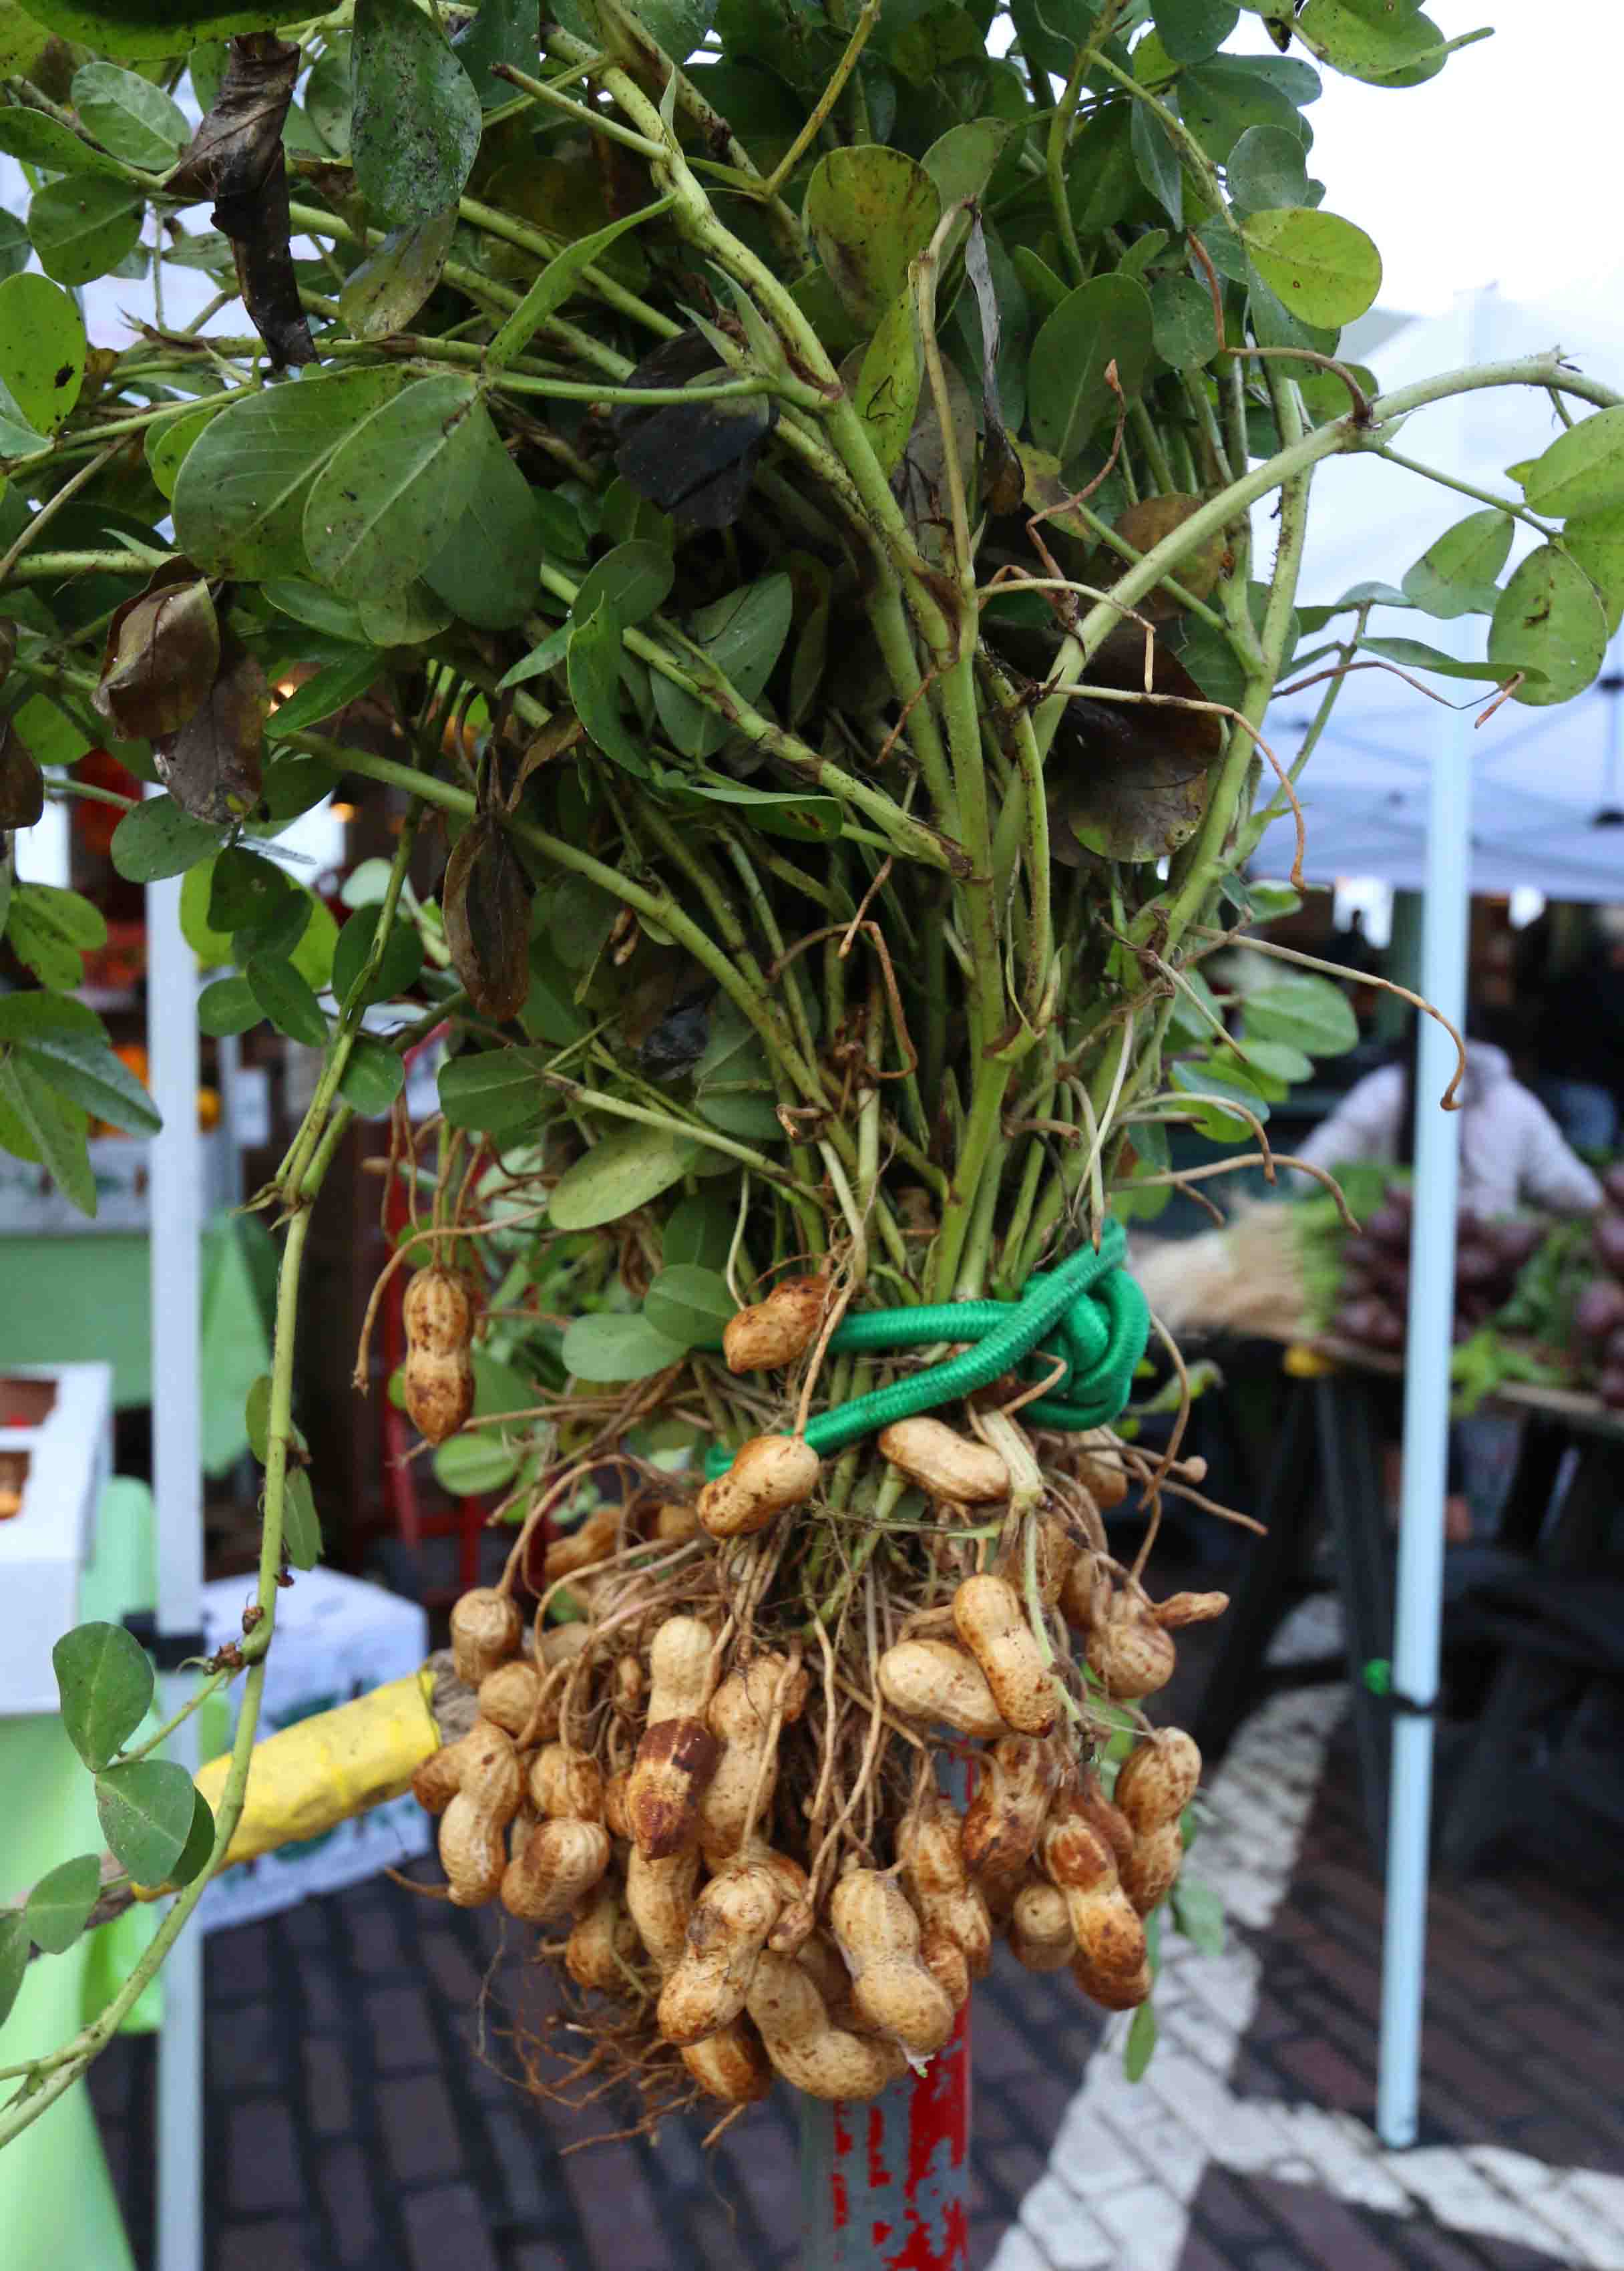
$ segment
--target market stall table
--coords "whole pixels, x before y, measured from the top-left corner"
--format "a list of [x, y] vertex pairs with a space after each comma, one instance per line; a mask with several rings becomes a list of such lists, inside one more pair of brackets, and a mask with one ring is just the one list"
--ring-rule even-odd
[[[1248, 1711], [1269, 1691], [1326, 1677], [1348, 1679], [1367, 1822], [1378, 1852], [1385, 1838], [1390, 1716], [1411, 1701], [1391, 1691], [1394, 1534], [1379, 1448], [1392, 1430], [1390, 1382], [1404, 1376], [1403, 1360], [1327, 1338], [1285, 1350], [1279, 1379], [1285, 1398], [1253, 1501], [1268, 1530], [1243, 1560], [1196, 1735], [1206, 1754], [1220, 1754]], [[1581, 1572], [1585, 1590], [1619, 1582], [1619, 1518], [1624, 1511], [1624, 1419], [1587, 1393], [1506, 1382], [1480, 1408], [1523, 1420], [1522, 1441], [1493, 1543], [1450, 1550], [1445, 1649], [1460, 1637], [1492, 1645], [1495, 1656], [1482, 1707], [1460, 1739], [1442, 1799], [1441, 1848], [1453, 1865], [1466, 1867], [1499, 1829], [1552, 1794], [1553, 1759], [1524, 1762], [1520, 1739], [1555, 1694], [1556, 1666], [1616, 1679], [1620, 1666], [1598, 1642], [1587, 1658], [1583, 1619], [1561, 1614]], [[1344, 1613], [1342, 1656], [1306, 1664], [1268, 1664], [1269, 1643], [1292, 1605], [1324, 1583], [1333, 1583]], [[1581, 1796], [1611, 1812], [1608, 1790], [1590, 1779]], [[1568, 1630], [1561, 1641], [1535, 1630], [1540, 1613]], [[1485, 1615], [1472, 1606], [1479, 1594], [1506, 1605]], [[1316, 1561], [1329, 1547], [1330, 1575], [1316, 1580]]]

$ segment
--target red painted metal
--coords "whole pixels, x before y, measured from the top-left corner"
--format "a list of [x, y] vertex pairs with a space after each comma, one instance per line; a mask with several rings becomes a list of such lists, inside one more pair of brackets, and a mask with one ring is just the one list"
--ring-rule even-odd
[[824, 2105], [803, 2102], [802, 2161], [806, 2225], [805, 2271], [963, 2271], [968, 2259], [968, 2166], [970, 2067], [967, 2005], [947, 2044], [918, 2074], [910, 2074], [868, 2103]]

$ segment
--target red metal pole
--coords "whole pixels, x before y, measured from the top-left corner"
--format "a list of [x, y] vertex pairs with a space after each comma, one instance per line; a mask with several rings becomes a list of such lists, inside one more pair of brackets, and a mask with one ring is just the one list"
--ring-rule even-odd
[[970, 2071], [968, 2003], [948, 2044], [918, 2074], [909, 2074], [871, 2102], [830, 2104], [802, 2100], [802, 2174], [806, 2235], [804, 2271], [963, 2271], [968, 2260], [968, 2170]]

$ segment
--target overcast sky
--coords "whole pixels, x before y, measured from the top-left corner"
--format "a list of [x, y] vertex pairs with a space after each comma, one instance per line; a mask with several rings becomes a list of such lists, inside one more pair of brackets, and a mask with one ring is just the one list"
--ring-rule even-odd
[[[1324, 95], [1309, 114], [1316, 136], [1309, 170], [1327, 185], [1326, 206], [1361, 224], [1376, 240], [1384, 260], [1383, 305], [1425, 314], [1446, 308], [1454, 292], [1494, 283], [1512, 296], [1551, 294], [1624, 264], [1609, 182], [1617, 179], [1620, 154], [1619, 95], [1624, 82], [1624, 8], [1620, 0], [1432, 0], [1427, 12], [1450, 38], [1492, 23], [1495, 36], [1450, 56], [1436, 78], [1414, 90], [1377, 90], [1326, 71]], [[1272, 53], [1260, 25], [1244, 16], [1237, 41]]]

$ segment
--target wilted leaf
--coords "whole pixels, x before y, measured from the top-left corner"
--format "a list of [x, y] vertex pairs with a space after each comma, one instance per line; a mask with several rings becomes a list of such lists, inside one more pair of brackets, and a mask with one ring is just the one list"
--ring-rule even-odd
[[351, 70], [352, 91], [352, 151], [356, 182], [376, 217], [389, 224], [412, 226], [443, 213], [461, 195], [477, 155], [482, 130], [479, 96], [435, 19], [408, 0], [356, 0]]
[[806, 192], [805, 217], [819, 255], [852, 318], [866, 331], [878, 326], [889, 306], [908, 286], [909, 261], [927, 248], [942, 214], [941, 193], [929, 174], [904, 152], [873, 142], [827, 151], [813, 173]]
[[241, 294], [277, 366], [302, 364], [315, 360], [290, 249], [290, 208], [281, 136], [302, 58], [300, 49], [263, 33], [233, 40], [219, 94], [182, 160], [171, 190], [216, 200], [211, 223], [232, 240]]
[[[716, 530], [735, 521], [749, 490], [756, 465], [777, 413], [773, 398], [759, 395], [715, 400], [662, 405], [645, 410], [627, 403], [617, 406], [612, 419], [617, 470], [634, 490], [691, 528]], [[622, 383], [626, 385], [665, 388], [725, 381], [733, 376], [697, 330], [667, 341], [643, 359]]]
[[965, 271], [975, 294], [982, 339], [982, 390], [984, 454], [982, 473], [983, 499], [990, 512], [1000, 513], [1016, 510], [1021, 501], [1025, 481], [1021, 466], [1004, 423], [997, 366], [1001, 345], [1001, 322], [990, 268], [987, 242], [979, 212], [975, 212], [964, 247]]
[[177, 562], [155, 575], [143, 593], [120, 606], [107, 632], [100, 682], [92, 699], [94, 708], [110, 723], [117, 738], [132, 741], [174, 733], [204, 701], [221, 663], [219, 627], [207, 580], [192, 572], [189, 562]]
[[392, 231], [369, 257], [347, 278], [338, 295], [339, 309], [352, 332], [359, 339], [380, 339], [405, 328], [434, 292], [449, 256], [456, 225], [455, 206], [422, 222]]
[[177, 803], [196, 819], [215, 823], [242, 820], [254, 808], [260, 793], [262, 756], [270, 694], [261, 666], [251, 653], [228, 638], [223, 646], [220, 666], [204, 701], [175, 733], [153, 738], [153, 759], [159, 777]]
[[[1215, 713], [1144, 704], [1089, 702], [1085, 696], [1068, 701], [1046, 771], [1055, 822], [1056, 857], [1064, 859], [1075, 845], [1108, 858], [1136, 862], [1155, 860], [1172, 853], [1193, 833], [1205, 810], [1207, 771], [1219, 755], [1224, 740], [1223, 722]], [[1088, 666], [1087, 683], [1138, 693], [1144, 686], [1144, 634], [1126, 624], [1109, 636]], [[1153, 649], [1153, 692], [1190, 701], [1204, 699], [1200, 688], [1159, 640]], [[997, 641], [1020, 643], [1019, 635], [999, 629]]]
[[478, 1010], [499, 1022], [515, 1016], [525, 1002], [530, 989], [529, 928], [530, 888], [526, 874], [500, 822], [492, 815], [480, 815], [470, 824], [450, 853], [442, 886], [441, 905], [446, 937], [456, 971]]
[[44, 780], [41, 769], [10, 719], [0, 722], [0, 830], [32, 827], [41, 816], [44, 807]]
[[[892, 477], [892, 486], [926, 559], [938, 561], [945, 556], [949, 544], [950, 505], [946, 482], [946, 451], [950, 442], [944, 436], [933, 389], [922, 389], [915, 420], [901, 459]], [[955, 364], [945, 362], [944, 373], [951, 421], [951, 441], [968, 492], [972, 490], [976, 446], [976, 413], [970, 389]]]

